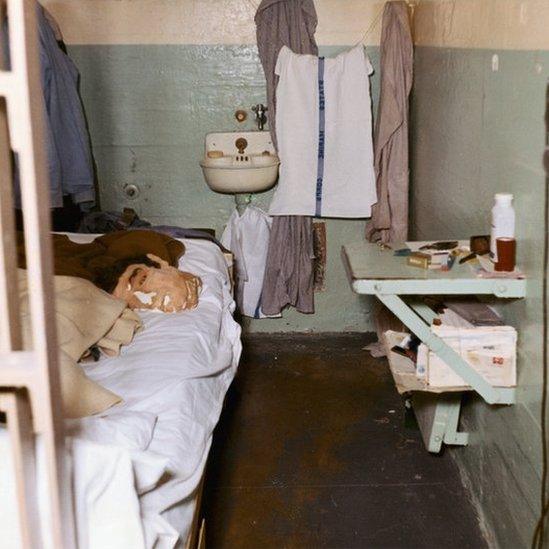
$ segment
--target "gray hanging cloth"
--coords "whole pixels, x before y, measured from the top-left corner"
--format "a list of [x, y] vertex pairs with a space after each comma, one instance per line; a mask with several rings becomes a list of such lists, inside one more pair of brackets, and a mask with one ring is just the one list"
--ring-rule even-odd
[[[78, 90], [79, 73], [73, 62], [57, 43], [61, 37], [59, 27], [52, 24], [53, 19], [38, 2], [34, 2], [36, 9], [39, 42], [40, 74], [45, 111], [44, 139], [47, 153], [50, 194], [50, 204], [53, 209], [63, 207], [63, 196], [70, 195], [75, 204], [82, 204], [85, 209], [95, 204], [94, 172], [89, 136]], [[10, 67], [8, 33], [8, 19], [3, 20], [0, 34], [3, 44], [6, 66]], [[18, 160], [16, 155], [14, 176], [15, 201], [18, 208], [21, 202], [18, 172]]]
[[275, 67], [280, 50], [284, 44], [296, 53], [318, 55], [318, 49], [314, 37], [317, 24], [317, 16], [313, 0], [263, 0], [259, 6], [255, 16], [257, 44], [260, 59], [264, 70], [267, 87], [267, 112], [270, 131], [273, 142], [276, 147], [276, 88], [279, 77], [275, 73]]
[[[313, 262], [314, 258], [312, 224], [312, 218], [301, 216], [274, 216], [270, 237], [261, 300], [261, 308], [265, 315], [278, 315], [287, 304], [293, 306], [303, 313], [314, 313], [313, 274]], [[255, 18], [257, 30], [257, 44], [267, 83], [267, 99], [269, 124], [272, 140], [276, 147], [276, 89], [278, 78], [274, 71], [280, 49], [285, 45], [296, 53], [318, 55], [318, 48], [314, 38], [317, 22], [317, 17], [313, 0], [263, 0], [259, 6]]]
[[380, 96], [374, 134], [374, 157], [378, 202], [372, 207], [372, 217], [366, 227], [366, 236], [370, 241], [393, 242], [407, 241], [408, 235], [409, 152], [408, 147], [408, 131], [409, 117], [408, 100], [412, 85], [413, 71], [413, 46], [407, 4], [403, 1], [386, 2], [383, 14], [380, 47]]
[[272, 225], [261, 297], [261, 309], [264, 314], [270, 316], [278, 315], [288, 305], [294, 306], [301, 313], [314, 313], [313, 286], [313, 262], [314, 256], [311, 218], [299, 216], [274, 216]]

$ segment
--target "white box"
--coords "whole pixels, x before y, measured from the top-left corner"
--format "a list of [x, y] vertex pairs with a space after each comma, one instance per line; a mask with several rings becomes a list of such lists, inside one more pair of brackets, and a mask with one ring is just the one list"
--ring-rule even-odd
[[[433, 333], [442, 339], [493, 386], [504, 387], [511, 387], [516, 386], [516, 350], [517, 334], [515, 329], [510, 326], [487, 326], [471, 328], [464, 328], [443, 325], [431, 327]], [[433, 352], [429, 350], [427, 361], [427, 373], [426, 382], [433, 387], [470, 386]]]

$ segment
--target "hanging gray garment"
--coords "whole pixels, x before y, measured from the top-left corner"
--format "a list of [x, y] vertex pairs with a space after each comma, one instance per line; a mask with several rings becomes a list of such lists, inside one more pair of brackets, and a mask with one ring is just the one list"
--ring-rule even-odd
[[94, 173], [88, 133], [78, 89], [79, 72], [71, 59], [62, 51], [57, 42], [55, 31], [50, 25], [42, 7], [37, 3], [37, 10], [40, 47], [41, 76], [47, 115], [48, 150], [50, 162], [50, 174], [52, 186], [54, 177], [58, 178], [61, 194], [71, 195], [74, 203], [78, 204], [87, 202], [93, 204], [95, 200]]
[[276, 88], [279, 77], [275, 73], [275, 67], [280, 49], [285, 45], [296, 53], [318, 55], [318, 49], [314, 37], [317, 24], [317, 17], [313, 0], [263, 0], [259, 6], [255, 18], [258, 53], [264, 70], [267, 86], [267, 113], [272, 140], [276, 148]]
[[[45, 111], [44, 137], [47, 153], [50, 195], [50, 204], [52, 208], [63, 207], [63, 195], [71, 195], [73, 202], [77, 204], [85, 203], [91, 207], [95, 202], [94, 172], [88, 132], [78, 91], [79, 72], [73, 62], [62, 50], [57, 42], [59, 29], [51, 26], [51, 17], [38, 2], [35, 1], [38, 31], [41, 85], [43, 94]], [[6, 58], [4, 63], [9, 67], [8, 19], [3, 22], [2, 39]], [[18, 161], [15, 155], [15, 169], [14, 174], [15, 200], [18, 207], [21, 203], [18, 172]]]
[[[409, 184], [408, 145], [408, 99], [412, 84], [413, 58], [413, 47], [407, 7], [404, 1], [386, 2], [383, 15], [381, 41], [381, 86], [374, 138], [374, 156], [378, 202], [372, 209], [372, 217], [366, 228], [366, 236], [370, 241], [393, 242], [404, 242], [408, 236], [408, 188]], [[379, 342], [368, 346], [372, 356], [381, 356], [385, 354], [384, 346], [380, 343], [386, 330], [403, 331], [402, 322], [383, 305], [376, 301], [373, 312], [375, 326]]]
[[302, 313], [314, 313], [313, 288], [313, 261], [314, 254], [313, 245], [312, 218], [300, 216], [274, 216], [272, 225], [261, 297], [261, 309], [264, 314], [270, 316], [279, 314], [285, 306], [290, 305], [295, 307]]
[[374, 156], [378, 202], [372, 207], [372, 217], [366, 227], [366, 236], [370, 241], [399, 242], [407, 240], [408, 236], [409, 155], [408, 148], [408, 100], [412, 85], [413, 69], [413, 46], [407, 4], [403, 1], [386, 2], [383, 15], [380, 48], [380, 75], [381, 79], [379, 104], [374, 135]]
[[[312, 218], [300, 216], [275, 216], [273, 220], [270, 237], [261, 301], [262, 310], [265, 315], [278, 315], [287, 304], [296, 307], [300, 313], [314, 313], [313, 274], [313, 247]], [[279, 78], [274, 71], [280, 49], [285, 45], [296, 53], [318, 55], [318, 49], [314, 38], [317, 22], [317, 17], [313, 0], [262, 0], [255, 16], [257, 31], [257, 44], [267, 83], [267, 99], [269, 126], [273, 142], [276, 148], [276, 87]]]

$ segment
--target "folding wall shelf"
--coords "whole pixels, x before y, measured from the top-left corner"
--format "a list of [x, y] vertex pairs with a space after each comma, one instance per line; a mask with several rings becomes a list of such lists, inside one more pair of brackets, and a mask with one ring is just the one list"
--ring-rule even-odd
[[394, 256], [392, 249], [367, 242], [357, 242], [342, 247], [342, 258], [354, 293], [376, 296], [413, 333], [467, 383], [468, 387], [451, 389], [440, 392], [425, 385], [412, 388], [414, 408], [427, 449], [431, 452], [439, 452], [443, 443], [463, 445], [467, 443], [467, 435], [457, 431], [461, 401], [461, 392], [470, 388], [480, 394], [488, 404], [513, 404], [515, 400], [515, 388], [493, 387], [457, 353], [440, 338], [433, 334], [430, 327], [436, 314], [421, 301], [407, 296], [452, 295], [491, 295], [500, 298], [524, 298], [526, 293], [526, 279], [492, 279], [475, 277], [468, 265], [456, 265], [449, 271], [425, 270], [408, 266], [404, 258]]

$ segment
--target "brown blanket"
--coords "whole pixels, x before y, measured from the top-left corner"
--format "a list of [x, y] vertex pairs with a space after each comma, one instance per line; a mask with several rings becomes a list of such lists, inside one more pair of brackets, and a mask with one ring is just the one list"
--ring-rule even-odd
[[[152, 231], [144, 230], [137, 231], [117, 231], [98, 237], [92, 242], [88, 244], [80, 244], [72, 242], [66, 235], [53, 235], [54, 270], [56, 275], [79, 277], [97, 283], [98, 278], [108, 269], [121, 260], [126, 260], [153, 254], [169, 263], [169, 265], [176, 267], [179, 259], [185, 252], [185, 248], [182, 243], [166, 235]], [[23, 234], [18, 232], [18, 267], [25, 269], [26, 265], [25, 250]]]

